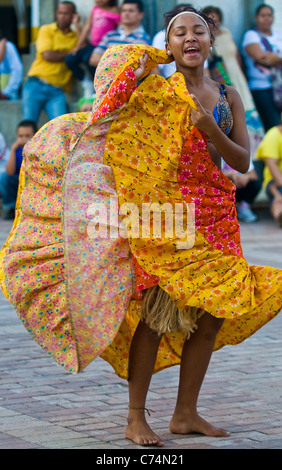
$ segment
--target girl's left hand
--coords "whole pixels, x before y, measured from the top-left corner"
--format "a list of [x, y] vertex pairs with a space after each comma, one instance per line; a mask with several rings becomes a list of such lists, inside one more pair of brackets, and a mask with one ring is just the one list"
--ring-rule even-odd
[[203, 108], [203, 107], [195, 95], [192, 94], [190, 95], [194, 102], [196, 106], [197, 110], [196, 110], [191, 107], [191, 117], [193, 125], [203, 132], [207, 135], [211, 132], [216, 124], [214, 117], [211, 112]]
[[139, 66], [135, 71], [135, 76], [137, 81], [142, 77], [145, 71], [145, 67], [148, 57], [147, 53], [142, 57], [141, 57], [139, 62]]

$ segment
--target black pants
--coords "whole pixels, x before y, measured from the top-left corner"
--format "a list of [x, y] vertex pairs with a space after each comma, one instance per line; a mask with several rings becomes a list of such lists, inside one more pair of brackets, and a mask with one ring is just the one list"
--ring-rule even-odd
[[65, 61], [68, 67], [73, 73], [76, 78], [81, 81], [85, 77], [85, 73], [83, 69], [79, 64], [84, 64], [86, 67], [92, 80], [93, 80], [95, 73], [96, 68], [89, 65], [89, 60], [92, 53], [94, 49], [94, 46], [88, 45], [78, 51], [75, 55], [71, 54], [66, 56]]
[[281, 124], [281, 112], [274, 103], [273, 98], [273, 94], [272, 89], [252, 90], [252, 94], [255, 102], [256, 107], [262, 121], [265, 131], [269, 130], [271, 128]]
[[236, 191], [236, 200], [237, 202], [244, 201], [250, 204], [252, 204], [260, 191], [261, 187], [261, 183], [260, 180], [255, 180], [249, 182], [246, 187], [242, 188], [237, 188]]

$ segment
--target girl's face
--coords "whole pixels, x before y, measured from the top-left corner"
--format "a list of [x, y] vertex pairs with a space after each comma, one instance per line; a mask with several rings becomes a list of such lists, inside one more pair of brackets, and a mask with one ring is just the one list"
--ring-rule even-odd
[[257, 26], [259, 30], [266, 31], [270, 29], [273, 23], [274, 19], [272, 10], [268, 7], [267, 6], [262, 8], [261, 8], [258, 14], [255, 19], [256, 19]]
[[168, 41], [166, 48], [171, 51], [176, 63], [178, 70], [184, 67], [190, 67], [195, 68], [203, 65], [209, 54], [212, 41], [208, 29], [202, 20], [194, 15], [182, 15], [175, 20], [170, 29], [169, 34]]

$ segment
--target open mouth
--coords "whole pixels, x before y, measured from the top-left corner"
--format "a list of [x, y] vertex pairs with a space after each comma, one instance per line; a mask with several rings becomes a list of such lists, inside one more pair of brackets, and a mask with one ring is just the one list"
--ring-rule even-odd
[[185, 55], [194, 56], [192, 55], [197, 55], [199, 53], [199, 49], [196, 47], [189, 47], [184, 50]]

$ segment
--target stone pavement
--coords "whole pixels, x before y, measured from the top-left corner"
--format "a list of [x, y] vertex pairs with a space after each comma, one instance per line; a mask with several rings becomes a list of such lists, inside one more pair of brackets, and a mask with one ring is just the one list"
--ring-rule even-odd
[[[108, 364], [99, 358], [83, 372], [76, 376], [70, 375], [52, 361], [31, 338], [18, 319], [14, 310], [0, 293], [0, 449], [102, 449], [106, 452], [141, 448], [124, 438], [128, 402], [126, 382], [118, 378]], [[174, 407], [177, 390], [179, 368], [175, 367], [158, 373], [153, 377], [148, 399], [148, 407], [157, 411], [148, 418], [153, 428], [165, 441], [165, 447], [168, 451], [194, 449], [282, 449], [282, 313], [260, 331], [241, 345], [226, 347], [214, 354], [200, 394], [199, 410], [202, 415], [216, 425], [224, 427], [232, 434], [229, 438], [212, 438], [199, 435], [174, 435], [169, 432], [168, 425]], [[282, 230], [277, 228], [269, 216], [262, 213], [259, 223], [242, 225], [242, 241], [245, 255], [250, 264], [259, 264], [282, 268]], [[0, 221], [0, 241], [2, 246], [11, 227], [11, 222]]]

